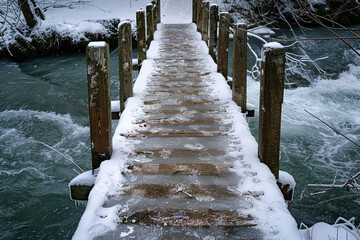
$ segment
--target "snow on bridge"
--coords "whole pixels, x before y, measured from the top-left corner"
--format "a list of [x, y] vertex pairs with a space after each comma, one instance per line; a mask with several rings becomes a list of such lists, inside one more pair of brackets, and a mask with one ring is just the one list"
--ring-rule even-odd
[[[160, 24], [148, 51], [133, 89], [133, 97], [128, 98], [112, 140], [113, 150], [110, 160], [102, 161], [96, 179], [89, 173], [78, 176], [70, 185], [79, 185], [89, 182], [95, 183], [89, 195], [87, 206], [74, 235], [73, 239], [116, 239], [120, 237], [141, 239], [195, 239], [208, 237], [230, 239], [299, 239], [296, 223], [288, 210], [275, 178], [267, 166], [259, 161], [257, 144], [249, 129], [245, 115], [232, 99], [232, 93], [223, 75], [217, 72], [217, 66], [208, 53], [209, 49], [192, 23]], [[167, 1], [166, 0], [175, 10], [181, 1]], [[163, 13], [163, 22], [170, 22]]]

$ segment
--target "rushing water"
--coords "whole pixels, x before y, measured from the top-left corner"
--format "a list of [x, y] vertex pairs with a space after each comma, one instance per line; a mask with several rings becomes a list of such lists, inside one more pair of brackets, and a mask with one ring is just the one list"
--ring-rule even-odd
[[[4, 60], [0, 61], [0, 148], [0, 239], [67, 239], [71, 237], [84, 210], [84, 206], [77, 206], [69, 198], [67, 183], [77, 174], [70, 163], [57, 153], [38, 142], [44, 142], [70, 157], [82, 167], [87, 170], [91, 168], [90, 161], [86, 74], [85, 69], [85, 53], [35, 59], [30, 61], [17, 63]], [[342, 182], [350, 175], [360, 171], [360, 158], [359, 149], [304, 112], [306, 108], [354, 140], [360, 142], [360, 113], [358, 108], [360, 99], [360, 67], [359, 58], [340, 41], [322, 42], [305, 42], [296, 45], [289, 50], [299, 54], [304, 50], [313, 58], [325, 56], [330, 58], [317, 63], [328, 73], [320, 75], [317, 70], [309, 65], [303, 72], [297, 69], [295, 75], [289, 75], [287, 81], [295, 83], [299, 88], [285, 90], [283, 109], [281, 157], [281, 168], [292, 174], [297, 182], [295, 201], [289, 204], [289, 209], [298, 221], [310, 225], [319, 221], [334, 222], [339, 215], [348, 218], [354, 216], [360, 218], [360, 197], [350, 197], [313, 206], [304, 206], [333, 198], [356, 193], [343, 190], [335, 190], [298, 202], [300, 195], [306, 183], [331, 183], [337, 174], [337, 181]], [[112, 99], [118, 96], [117, 58], [115, 53], [111, 59]], [[258, 105], [259, 91], [259, 82], [255, 80], [248, 80], [248, 102]], [[257, 137], [257, 117], [249, 121], [253, 134]], [[306, 33], [310, 36], [325, 36], [324, 32], [318, 29]], [[360, 49], [360, 42], [352, 41], [355, 48]], [[249, 55], [249, 67], [254, 59]]]

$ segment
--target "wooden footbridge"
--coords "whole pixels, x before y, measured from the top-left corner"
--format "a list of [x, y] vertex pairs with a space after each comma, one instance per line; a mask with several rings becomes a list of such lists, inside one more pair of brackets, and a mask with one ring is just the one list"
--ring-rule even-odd
[[[148, 5], [146, 11], [137, 11], [138, 62], [141, 69], [134, 87], [132, 83], [131, 30], [130, 23], [122, 23], [119, 29], [120, 100], [118, 106], [115, 101], [111, 110], [109, 83], [109, 48], [105, 42], [91, 42], [87, 49], [90, 124], [93, 166], [93, 171], [81, 174], [70, 183], [72, 199], [88, 200], [87, 207], [73, 239], [117, 239], [121, 238], [138, 239], [196, 239], [210, 237], [209, 239], [288, 239], [296, 226], [295, 221], [288, 212], [272, 171], [277, 179], [279, 170], [278, 163], [282, 90], [278, 90], [283, 82], [284, 49], [275, 44], [265, 45], [263, 68], [260, 119], [259, 156], [270, 168], [259, 162], [256, 143], [249, 130], [246, 120], [246, 67], [246, 54], [240, 51], [246, 50], [246, 31], [236, 31], [234, 39], [235, 48], [234, 67], [233, 95], [226, 81], [227, 71], [228, 14], [220, 14], [220, 28], [218, 60], [213, 52], [216, 41], [216, 28], [212, 21], [217, 19], [217, 6], [211, 7], [215, 17], [210, 14], [208, 3], [201, 3], [199, 11], [194, 10], [194, 21], [201, 25], [198, 34], [196, 24], [155, 24], [160, 22], [159, 8], [155, 1], [155, 5]], [[111, 117], [118, 118], [119, 109], [121, 113], [118, 126], [113, 137]], [[146, 38], [144, 22], [148, 24]], [[203, 33], [209, 28], [213, 33]]]

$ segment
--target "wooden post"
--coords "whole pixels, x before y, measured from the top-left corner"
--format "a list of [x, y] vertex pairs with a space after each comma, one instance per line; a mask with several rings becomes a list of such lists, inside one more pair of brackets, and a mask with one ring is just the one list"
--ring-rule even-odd
[[209, 42], [209, 53], [212, 58], [213, 58], [214, 62], [217, 62], [216, 55], [217, 36], [217, 32], [218, 14], [218, 5], [216, 4], [212, 4], [210, 8], [210, 23]]
[[261, 68], [260, 91], [259, 116], [259, 122], [258, 153], [260, 160], [268, 166], [277, 179], [279, 175], [279, 163], [280, 141], [281, 115], [281, 109], [283, 101], [285, 68], [285, 49], [280, 43], [268, 43], [263, 46], [261, 53]]
[[193, 0], [192, 3], [192, 22], [196, 24], [197, 20], [197, 0]]
[[147, 4], [146, 9], [146, 14], [147, 32], [147, 49], [149, 48], [150, 44], [154, 37], [154, 28], [153, 11], [153, 5], [151, 4]]
[[157, 29], [157, 5], [155, 0], [152, 1], [153, 9], [153, 19], [154, 29], [154, 33]]
[[242, 23], [234, 25], [234, 35], [233, 42], [234, 46], [233, 55], [233, 70], [232, 93], [232, 98], [236, 104], [240, 106], [243, 113], [246, 113], [247, 109], [246, 110], [247, 96], [247, 56], [247, 32], [245, 31], [247, 28], [246, 24]]
[[110, 85], [109, 53], [109, 45], [105, 42], [90, 42], [86, 49], [87, 69], [88, 91], [89, 118], [90, 130], [92, 165], [93, 170], [99, 167], [101, 162], [107, 159], [110, 159], [112, 152], [112, 133], [111, 110]]
[[157, 8], [156, 7], [157, 12], [156, 14], [157, 16], [156, 23], [161, 23], [161, 6], [160, 2], [161, 2], [160, 0], [156, 0]]
[[208, 44], [208, 35], [209, 29], [208, 31], [209, 25], [209, 2], [203, 2], [202, 20], [202, 40], [206, 42], [207, 46]]
[[125, 103], [128, 98], [133, 96], [133, 83], [132, 72], [133, 68], [132, 63], [132, 38], [131, 23], [128, 21], [124, 21], [126, 22], [121, 23], [119, 29], [119, 46], [118, 50], [119, 60], [119, 67], [120, 89], [120, 113], [125, 109]]
[[202, 5], [202, 0], [197, 0], [197, 23], [196, 21], [197, 27], [197, 31], [200, 32], [201, 32], [201, 21]]
[[137, 44], [138, 62], [138, 66], [141, 66], [142, 62], [142, 61], [146, 59], [146, 46], [145, 19], [145, 13], [143, 10], [139, 10], [136, 14], [137, 34]]
[[229, 13], [225, 12], [220, 13], [219, 33], [218, 56], [217, 71], [220, 73], [227, 79], [228, 69], [228, 58], [229, 38], [229, 27], [230, 17]]

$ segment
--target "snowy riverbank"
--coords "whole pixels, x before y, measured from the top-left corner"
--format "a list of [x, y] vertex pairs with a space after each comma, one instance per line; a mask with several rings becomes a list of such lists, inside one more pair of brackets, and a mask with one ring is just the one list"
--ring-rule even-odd
[[86, 1], [74, 1], [70, 0], [54, 1], [48, 1], [42, 0], [38, 2], [44, 11], [45, 20], [41, 21], [30, 31], [24, 23], [15, 21], [21, 13], [15, 9], [7, 11], [6, 5], [0, 5], [0, 9], [7, 14], [9, 20], [0, 25], [2, 32], [2, 37], [0, 41], [0, 56], [11, 57], [17, 59], [22, 59], [30, 57], [53, 54], [70, 51], [84, 50], [89, 41], [102, 40], [108, 41], [112, 47], [116, 46], [117, 42], [117, 26], [121, 21], [130, 20], [135, 28], [135, 20], [136, 11], [141, 8], [145, 9], [146, 4], [151, 2], [148, 0], [140, 0], [118, 1], [115, 0], [103, 1], [90, 0]]

